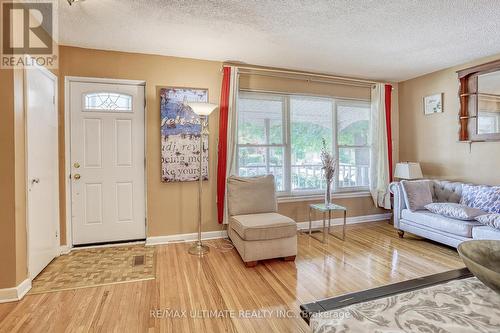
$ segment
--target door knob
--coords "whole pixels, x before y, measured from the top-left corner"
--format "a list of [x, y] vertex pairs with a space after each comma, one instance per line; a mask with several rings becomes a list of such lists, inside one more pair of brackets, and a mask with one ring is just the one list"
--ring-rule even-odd
[[41, 181], [40, 180], [39, 178], [34, 178], [31, 180], [32, 186], [33, 184], [37, 184]]
[[74, 177], [75, 180], [79, 180], [81, 177], [81, 175], [79, 174], [75, 174]]

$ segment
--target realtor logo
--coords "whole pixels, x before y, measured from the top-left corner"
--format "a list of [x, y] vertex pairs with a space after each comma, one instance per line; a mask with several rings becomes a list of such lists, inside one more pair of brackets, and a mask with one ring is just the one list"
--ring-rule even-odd
[[57, 1], [50, 0], [40, 1], [33, 0], [27, 1], [1, 1], [1, 15], [2, 21], [1, 30], [1, 68], [17, 68], [35, 66], [43, 66], [49, 68], [57, 68], [57, 47], [55, 33], [57, 31], [55, 9]]

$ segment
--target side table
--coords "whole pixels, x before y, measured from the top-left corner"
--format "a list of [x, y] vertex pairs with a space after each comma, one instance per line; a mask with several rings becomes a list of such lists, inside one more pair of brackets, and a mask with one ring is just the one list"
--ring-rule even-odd
[[[331, 203], [327, 205], [323, 203], [319, 204], [309, 204], [309, 236], [318, 240], [320, 240], [311, 234], [312, 220], [312, 211], [314, 210], [322, 212], [323, 216], [323, 236], [321, 241], [325, 244], [325, 239], [326, 235], [325, 231], [326, 227], [326, 213], [328, 213], [328, 234], [329, 234], [341, 240], [345, 240], [345, 234], [346, 220], [347, 208], [342, 206]], [[330, 232], [331, 220], [332, 211], [343, 211], [343, 221], [342, 236], [341, 238], [337, 236]]]

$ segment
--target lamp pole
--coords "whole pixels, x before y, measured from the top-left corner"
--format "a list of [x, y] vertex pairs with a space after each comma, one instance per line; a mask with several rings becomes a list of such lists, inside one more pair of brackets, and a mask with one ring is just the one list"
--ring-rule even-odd
[[209, 135], [208, 126], [208, 117], [218, 105], [214, 104], [200, 102], [185, 102], [185, 105], [191, 108], [191, 110], [199, 116], [200, 124], [200, 142], [199, 146], [200, 150], [199, 157], [199, 168], [198, 211], [198, 240], [189, 248], [188, 252], [193, 255], [201, 256], [209, 252], [209, 247], [202, 244], [201, 238], [202, 216], [202, 199], [203, 169], [204, 138]]
[[209, 252], [209, 247], [202, 244], [201, 237], [202, 213], [202, 195], [203, 173], [203, 164], [204, 142], [204, 137], [209, 134], [208, 128], [207, 115], [200, 115], [200, 123], [201, 127], [200, 136], [200, 142], [199, 147], [200, 147], [199, 170], [199, 182], [198, 193], [199, 191], [198, 200], [198, 238], [196, 242], [189, 248], [189, 253], [193, 255], [203, 255]]

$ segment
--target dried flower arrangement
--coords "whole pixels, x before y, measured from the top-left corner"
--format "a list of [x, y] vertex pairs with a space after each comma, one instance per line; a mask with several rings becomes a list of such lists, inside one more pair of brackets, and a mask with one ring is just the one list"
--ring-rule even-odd
[[331, 185], [334, 177], [337, 164], [337, 160], [334, 158], [333, 154], [328, 151], [326, 141], [323, 137], [322, 139], [321, 160], [323, 165], [322, 170], [324, 171], [324, 175], [326, 183], [325, 201], [325, 205], [329, 205], [331, 201]]

